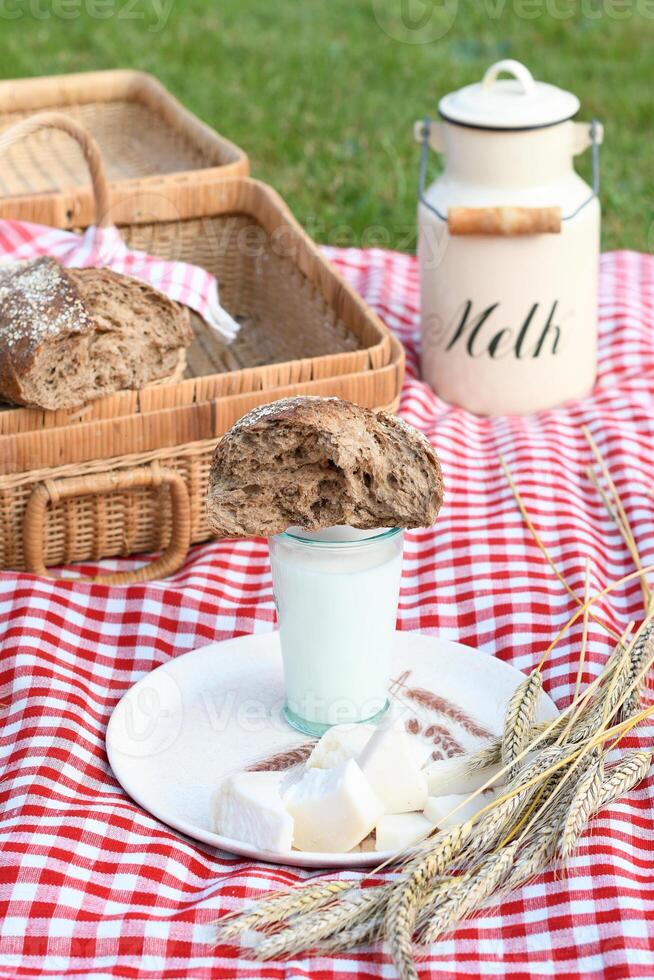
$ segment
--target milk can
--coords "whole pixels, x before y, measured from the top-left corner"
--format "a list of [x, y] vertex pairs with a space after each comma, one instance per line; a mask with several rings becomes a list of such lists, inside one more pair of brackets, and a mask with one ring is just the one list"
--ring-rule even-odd
[[[416, 122], [415, 135], [422, 145], [418, 215], [424, 378], [444, 400], [483, 415], [529, 413], [584, 396], [592, 389], [596, 373], [597, 312], [600, 212], [598, 197], [601, 124], [572, 121], [580, 106], [576, 95], [535, 80], [525, 66], [511, 59], [492, 64], [481, 81], [444, 96], [439, 103], [440, 123]], [[593, 188], [574, 172], [573, 157], [590, 147], [593, 155]], [[430, 148], [444, 155], [444, 172], [426, 191], [424, 185]]]

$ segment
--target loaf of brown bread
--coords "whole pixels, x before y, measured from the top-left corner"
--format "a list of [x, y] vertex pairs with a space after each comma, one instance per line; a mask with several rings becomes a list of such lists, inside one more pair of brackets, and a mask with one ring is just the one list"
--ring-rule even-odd
[[338, 398], [300, 397], [281, 400], [255, 409], [236, 423], [222, 438], [214, 452], [208, 495], [208, 518], [213, 532], [222, 537], [270, 536], [295, 525], [310, 530], [345, 524], [362, 529], [398, 526], [406, 528], [429, 526], [434, 522], [442, 503], [443, 489], [441, 469], [435, 451], [424, 436], [397, 417], [385, 412], [374, 412]]
[[140, 388], [149, 383], [175, 376], [192, 337], [188, 312], [147, 283], [106, 269], [64, 269], [52, 258], [46, 257], [0, 267], [0, 400], [47, 409], [71, 409], [118, 390]]

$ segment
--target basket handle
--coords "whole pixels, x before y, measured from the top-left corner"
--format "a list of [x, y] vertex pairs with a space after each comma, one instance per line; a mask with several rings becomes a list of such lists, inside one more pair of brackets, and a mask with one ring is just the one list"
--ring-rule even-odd
[[3, 131], [0, 135], [0, 156], [16, 143], [32, 134], [48, 129], [55, 129], [66, 133], [78, 143], [89, 169], [95, 205], [96, 218], [95, 224], [99, 227], [107, 227], [111, 225], [110, 210], [110, 196], [108, 180], [97, 142], [82, 126], [71, 117], [63, 113], [52, 111], [39, 113], [21, 121]]
[[133, 571], [102, 574], [85, 577], [75, 581], [91, 581], [96, 584], [125, 585], [145, 582], [165, 577], [175, 572], [182, 564], [187, 554], [190, 543], [191, 520], [189, 498], [185, 482], [179, 474], [154, 462], [148, 466], [82, 476], [50, 479], [36, 485], [27, 502], [23, 524], [25, 564], [28, 572], [52, 578], [44, 563], [44, 549], [46, 512], [49, 504], [80, 496], [101, 494], [144, 487], [169, 486], [172, 508], [172, 530], [170, 542], [161, 555], [153, 561]]

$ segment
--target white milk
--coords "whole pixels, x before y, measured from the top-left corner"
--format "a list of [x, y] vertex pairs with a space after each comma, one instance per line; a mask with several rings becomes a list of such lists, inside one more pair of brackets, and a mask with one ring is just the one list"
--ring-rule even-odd
[[274, 593], [278, 614], [287, 699], [287, 717], [295, 726], [315, 734], [328, 725], [362, 721], [373, 717], [386, 706], [401, 571], [403, 534], [401, 529], [360, 531], [344, 526], [313, 533], [294, 528], [271, 539], [270, 546]]

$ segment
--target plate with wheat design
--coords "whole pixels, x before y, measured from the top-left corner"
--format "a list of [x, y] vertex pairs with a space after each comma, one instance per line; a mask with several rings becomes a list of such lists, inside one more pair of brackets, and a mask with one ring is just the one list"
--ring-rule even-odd
[[[278, 633], [239, 637], [206, 646], [172, 659], [145, 676], [128, 691], [115, 708], [107, 730], [107, 753], [116, 778], [133, 800], [158, 819], [187, 836], [247, 858], [304, 867], [371, 867], [391, 856], [374, 850], [343, 853], [269, 852], [212, 832], [209, 803], [216, 787], [225, 776], [240, 770], [289, 770], [304, 763], [316, 741], [291, 729], [283, 718], [284, 688]], [[430, 747], [432, 759], [448, 758], [477, 750], [501, 735], [507, 704], [524, 675], [506, 662], [458, 643], [421, 632], [397, 632], [389, 696], [403, 716], [407, 729]], [[548, 721], [557, 714], [552, 700], [542, 693], [537, 708], [537, 721]]]

